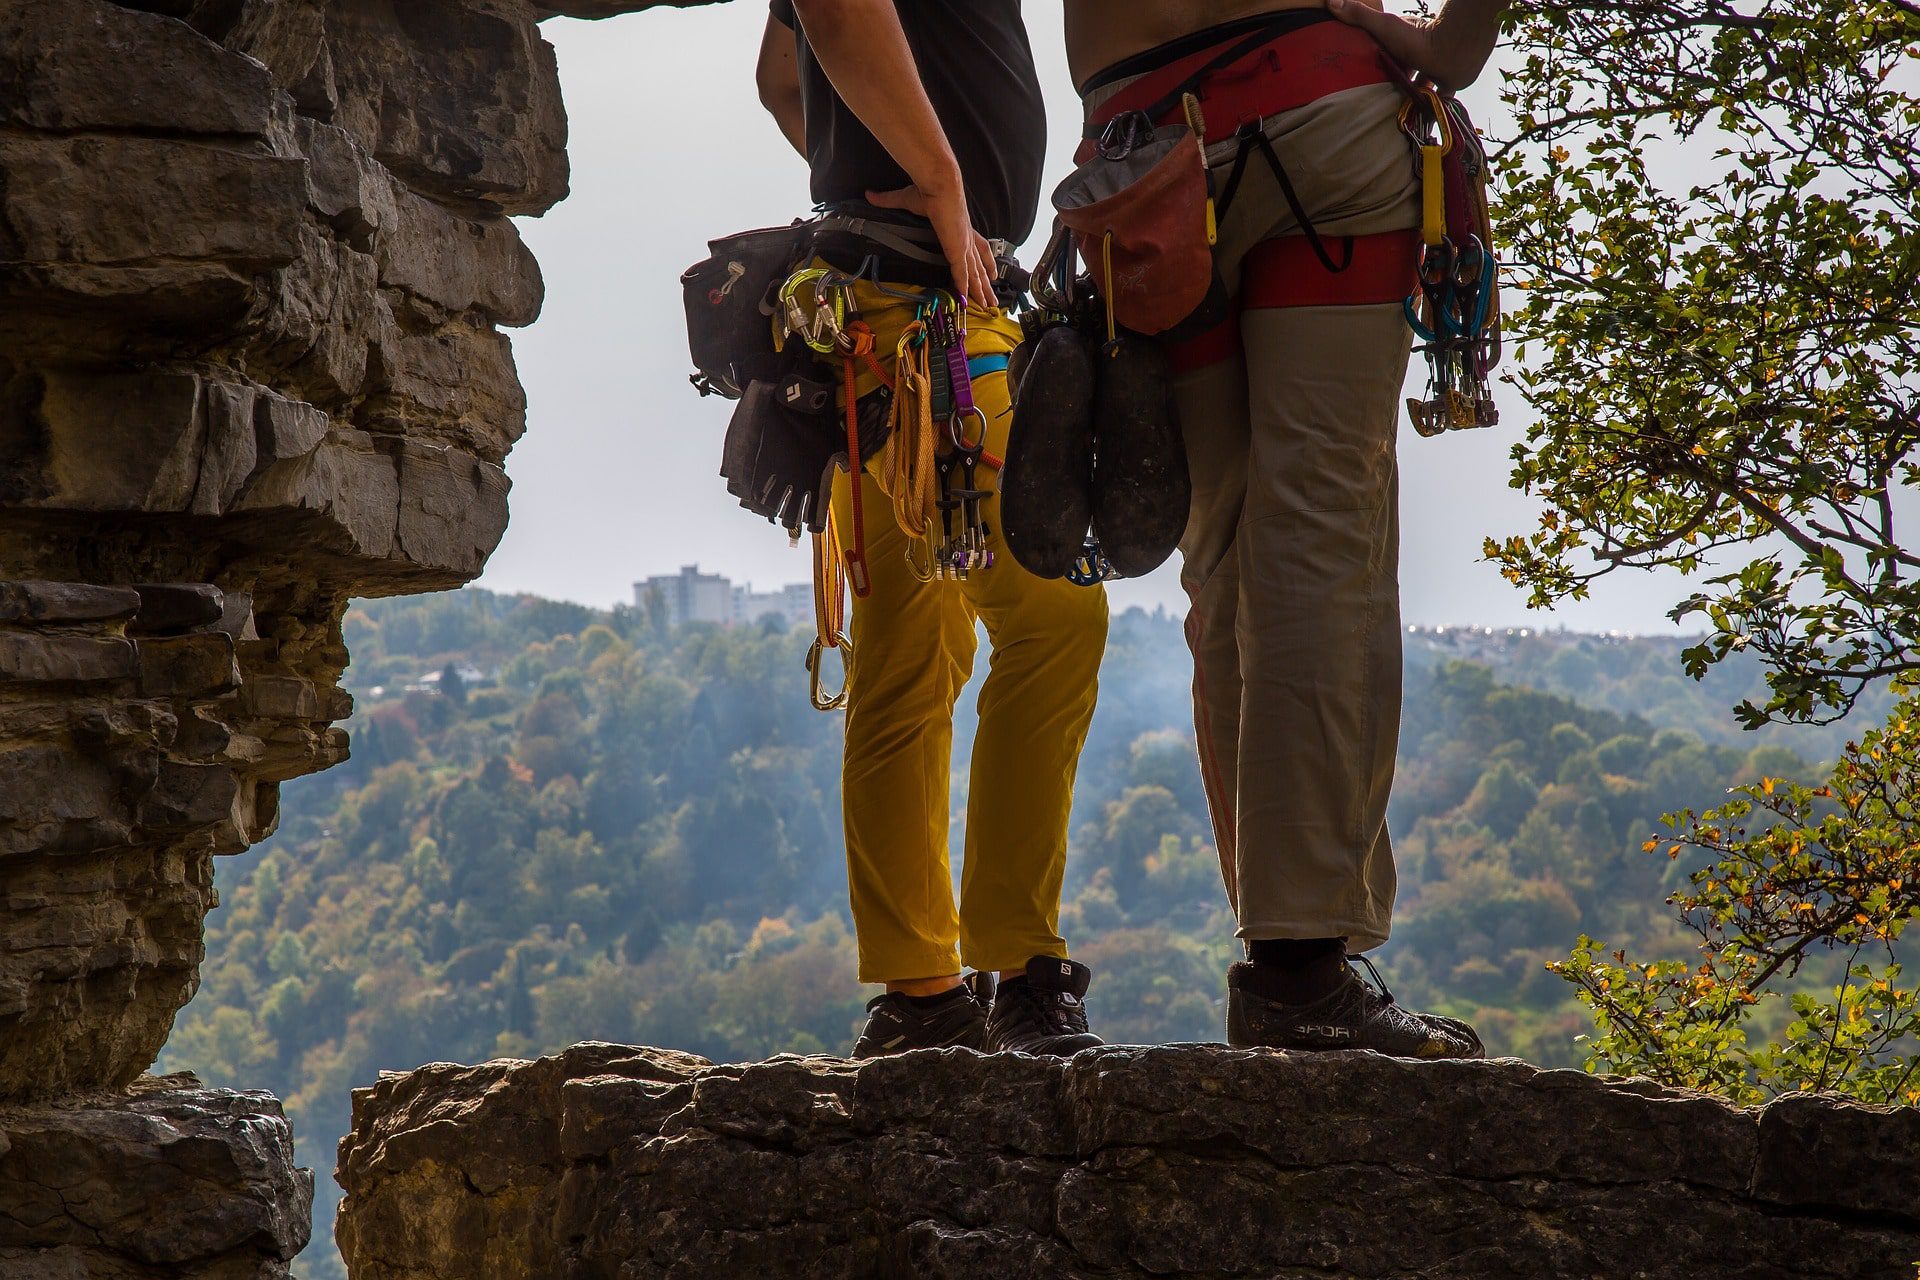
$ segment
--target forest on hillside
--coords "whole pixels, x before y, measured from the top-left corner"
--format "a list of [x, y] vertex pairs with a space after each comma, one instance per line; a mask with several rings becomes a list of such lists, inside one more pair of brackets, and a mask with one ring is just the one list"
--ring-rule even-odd
[[[300, 1266], [314, 1280], [339, 1276], [331, 1245], [333, 1144], [346, 1129], [350, 1089], [428, 1061], [535, 1055], [584, 1038], [647, 1042], [725, 1059], [846, 1051], [863, 1011], [845, 902], [838, 805], [839, 719], [809, 708], [802, 661], [809, 637], [774, 623], [727, 629], [474, 590], [355, 606], [345, 621], [357, 704], [350, 763], [286, 787], [279, 834], [218, 870], [223, 904], [210, 918], [202, 990], [181, 1016], [161, 1066], [284, 1097], [305, 1159], [320, 1173], [314, 1244]], [[1395, 936], [1379, 959], [1403, 999], [1476, 1021], [1493, 1052], [1574, 1066], [1589, 1020], [1545, 962], [1564, 958], [1579, 933], [1655, 950], [1675, 942], [1663, 901], [1681, 870], [1641, 849], [1662, 812], [1717, 803], [1734, 783], [1815, 772], [1774, 736], [1700, 731], [1698, 703], [1625, 713], [1637, 684], [1676, 663], [1677, 643], [1542, 635], [1517, 644], [1475, 642], [1470, 663], [1439, 639], [1412, 636], [1394, 826], [1402, 888]], [[1089, 1002], [1095, 1029], [1116, 1042], [1218, 1039], [1224, 968], [1234, 952], [1191, 739], [1187, 658], [1177, 618], [1135, 610], [1116, 616], [1076, 801], [1063, 931], [1096, 975]], [[959, 762], [972, 732], [971, 692], [961, 699]], [[967, 782], [954, 777], [955, 857]], [[1579, 688], [1582, 701], [1513, 680]]]

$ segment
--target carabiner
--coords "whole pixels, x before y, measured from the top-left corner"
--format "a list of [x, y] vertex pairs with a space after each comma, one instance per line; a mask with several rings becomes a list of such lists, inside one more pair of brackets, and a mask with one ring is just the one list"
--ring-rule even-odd
[[852, 651], [850, 640], [843, 631], [834, 631], [832, 646], [841, 652], [843, 669], [842, 689], [835, 693], [823, 696], [820, 670], [822, 653], [827, 646], [817, 635], [812, 643], [806, 658], [806, 665], [809, 676], [809, 696], [814, 709], [822, 711], [831, 711], [843, 708], [848, 702], [848, 680]]
[[[948, 436], [955, 450], [967, 461], [977, 462], [984, 448], [988, 425], [984, 413], [976, 406], [970, 405], [964, 409], [956, 411], [947, 421]], [[970, 444], [961, 423], [969, 416], [979, 421], [981, 430], [979, 441]]]

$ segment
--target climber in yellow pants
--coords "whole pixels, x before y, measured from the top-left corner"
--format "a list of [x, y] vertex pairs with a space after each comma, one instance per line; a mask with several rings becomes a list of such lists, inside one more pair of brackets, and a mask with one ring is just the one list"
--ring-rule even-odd
[[[903, 532], [871, 466], [864, 475], [838, 477], [831, 499], [833, 527], [843, 548], [864, 534], [867, 593], [854, 599], [842, 797], [861, 980], [886, 984], [854, 1049], [863, 1057], [947, 1044], [1063, 1055], [1097, 1044], [1084, 1010], [1089, 971], [1069, 957], [1057, 925], [1074, 773], [1093, 712], [1108, 615], [1103, 591], [1030, 576], [1004, 550], [995, 498], [983, 502], [991, 567], [973, 567], [965, 579], [922, 578], [933, 548]], [[1018, 0], [971, 0], [965, 4], [896, 4], [894, 0], [771, 0], [755, 76], [762, 103], [809, 165], [811, 198], [823, 212], [859, 220], [863, 242], [842, 256], [816, 239], [816, 253], [848, 272], [871, 256], [894, 289], [942, 289], [979, 304], [964, 317], [968, 356], [1009, 354], [1021, 333], [994, 301], [1000, 268], [993, 242], [1017, 244], [1033, 230], [1042, 177], [1045, 108]], [[962, 888], [956, 911], [947, 852], [952, 709], [973, 668], [976, 624], [983, 624], [993, 649], [971, 769]], [[850, 301], [876, 339], [872, 355], [892, 379], [899, 338], [918, 306], [862, 283]], [[982, 367], [971, 392], [980, 416], [967, 415], [969, 438], [984, 427], [986, 451], [1004, 458], [1011, 418], [1007, 373]], [[962, 963], [1000, 977], [988, 1009], [961, 976]], [[932, 272], [895, 253], [904, 238], [935, 245]], [[881, 377], [862, 363], [857, 394], [877, 388]], [[998, 477], [982, 466], [974, 488], [988, 489]]]
[[[1060, 1038], [1046, 1018], [1016, 1017], [1031, 961], [1053, 978], [1071, 969], [1058, 921], [1074, 775], [1094, 708], [1107, 627], [1104, 590], [1034, 577], [1007, 555], [998, 533], [997, 497], [983, 502], [994, 564], [963, 579], [920, 580], [930, 548], [898, 527], [891, 499], [871, 474], [862, 474], [862, 508], [872, 592], [853, 601], [843, 784], [844, 820], [861, 981], [890, 984], [857, 1050], [862, 1056], [935, 1042], [1029, 1049], [1061, 1046], [1036, 1042], [1034, 1032]], [[960, 901], [956, 912], [948, 854], [953, 706], [973, 671], [977, 622], [984, 625], [992, 651], [971, 765]], [[890, 376], [900, 331], [915, 319], [916, 307], [861, 282], [852, 297]], [[1003, 457], [1012, 413], [1004, 368], [976, 377], [972, 394], [986, 425], [985, 452]], [[967, 354], [973, 358], [1009, 354], [1021, 339], [1020, 325], [1003, 311], [976, 307], [967, 314]], [[970, 993], [954, 984], [963, 965], [1010, 976], [983, 1027]], [[843, 471], [835, 477], [831, 515], [837, 530], [853, 529], [852, 479]], [[860, 394], [879, 384], [873, 371], [861, 369]], [[982, 466], [981, 487], [992, 485], [994, 472]]]

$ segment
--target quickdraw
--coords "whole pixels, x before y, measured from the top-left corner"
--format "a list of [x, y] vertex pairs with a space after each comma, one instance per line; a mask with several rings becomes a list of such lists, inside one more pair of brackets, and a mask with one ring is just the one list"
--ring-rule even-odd
[[[1484, 212], [1463, 192], [1448, 189], [1449, 157], [1457, 152], [1478, 154], [1477, 141], [1468, 137], [1472, 125], [1431, 85], [1409, 86], [1409, 97], [1400, 110], [1400, 125], [1419, 150], [1422, 185], [1422, 249], [1417, 288], [1403, 303], [1406, 320], [1422, 344], [1415, 348], [1427, 358], [1429, 376], [1426, 399], [1408, 398], [1406, 405], [1416, 433], [1430, 437], [1449, 430], [1492, 427], [1500, 417], [1490, 390], [1490, 372], [1498, 357], [1498, 338], [1492, 327], [1497, 289], [1497, 263], [1493, 250], [1475, 228], [1484, 227]], [[1464, 236], [1459, 243], [1448, 234], [1449, 226]], [[1466, 170], [1465, 180], [1479, 177], [1477, 170]]]

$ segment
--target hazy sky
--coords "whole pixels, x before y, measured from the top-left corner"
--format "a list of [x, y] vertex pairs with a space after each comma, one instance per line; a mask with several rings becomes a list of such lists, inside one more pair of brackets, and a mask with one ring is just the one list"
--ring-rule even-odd
[[[596, 23], [555, 19], [542, 28], [556, 47], [571, 126], [572, 196], [544, 217], [519, 223], [544, 270], [548, 296], [541, 320], [512, 336], [530, 403], [528, 432], [510, 457], [512, 523], [480, 584], [501, 591], [529, 591], [603, 606], [629, 599], [633, 580], [693, 563], [765, 587], [808, 577], [807, 551], [788, 548], [784, 534], [735, 506], [716, 470], [731, 402], [698, 396], [690, 386], [677, 274], [705, 254], [706, 239], [750, 227], [783, 223], [807, 211], [805, 169], [758, 105], [751, 76], [766, 6], [752, 0], [686, 10], [664, 8]], [[1568, 626], [1581, 629], [1671, 630], [1663, 612], [1683, 593], [1676, 580], [1633, 575], [1600, 584], [1594, 600], [1547, 615], [1526, 611], [1523, 596], [1479, 558], [1482, 537], [1532, 528], [1539, 506], [1507, 487], [1508, 450], [1519, 434], [1523, 408], [1515, 391], [1499, 390], [1504, 426], [1426, 440], [1402, 426], [1403, 592], [1408, 622]], [[1061, 48], [1059, 3], [1044, 0], [1025, 6], [1048, 99], [1050, 154], [1047, 189], [1066, 172], [1078, 118]], [[1151, 577], [1110, 587], [1116, 604], [1185, 606], [1171, 562]], [[1495, 115], [1491, 76], [1468, 95], [1483, 125]]]

